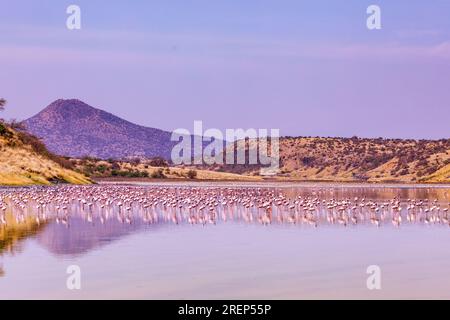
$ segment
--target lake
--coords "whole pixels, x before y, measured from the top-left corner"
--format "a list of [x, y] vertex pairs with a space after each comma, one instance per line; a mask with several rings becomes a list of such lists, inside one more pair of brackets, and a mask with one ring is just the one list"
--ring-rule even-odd
[[[0, 299], [285, 299], [408, 299], [425, 298], [450, 299], [450, 232], [448, 211], [450, 199], [450, 186], [415, 186], [339, 184], [253, 183], [162, 183], [156, 184], [104, 184], [93, 186], [67, 186], [0, 189]], [[369, 290], [367, 284], [369, 266], [379, 266], [379, 289]], [[66, 272], [71, 265], [78, 268], [80, 289], [68, 289], [67, 281], [71, 274]]]

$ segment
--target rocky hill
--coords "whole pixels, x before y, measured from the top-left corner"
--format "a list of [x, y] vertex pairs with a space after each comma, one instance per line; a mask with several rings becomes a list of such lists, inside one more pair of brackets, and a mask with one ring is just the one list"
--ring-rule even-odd
[[390, 181], [415, 182], [439, 182], [450, 181], [450, 139], [434, 140], [369, 139], [364, 139], [356, 138], [287, 138], [282, 140], [281, 147], [281, 159], [283, 172], [291, 176], [316, 180], [331, 180], [336, 179], [350, 181], [356, 180], [373, 182]]
[[[282, 137], [280, 141], [280, 173], [277, 178], [316, 181], [379, 182], [407, 182], [411, 183], [422, 182], [450, 182], [450, 139], [432, 140], [383, 139], [343, 138], [296, 137]], [[257, 173], [260, 169], [256, 166], [228, 166], [212, 166], [208, 169], [248, 174]], [[247, 145], [247, 147], [257, 145], [253, 143]]]

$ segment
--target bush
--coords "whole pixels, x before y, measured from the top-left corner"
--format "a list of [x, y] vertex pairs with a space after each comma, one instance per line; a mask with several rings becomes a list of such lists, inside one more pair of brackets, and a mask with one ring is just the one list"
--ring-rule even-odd
[[163, 170], [164, 169], [160, 168], [159, 169], [155, 171], [151, 174], [151, 178], [158, 179], [162, 179], [166, 178], [165, 173], [164, 175]]
[[103, 174], [107, 169], [108, 168], [104, 165], [99, 165], [98, 167], [97, 165], [96, 171], [97, 171]]
[[111, 172], [111, 176], [116, 177], [138, 178], [144, 177], [143, 178], [149, 177], [149, 176], [148, 172], [144, 171], [137, 171], [139, 170], [133, 171], [126, 171], [116, 170], [112, 170]]
[[197, 176], [197, 171], [195, 170], [189, 170], [187, 173], [187, 177], [190, 179], [195, 179]]
[[155, 167], [167, 167], [168, 165], [167, 161], [164, 159], [160, 157], [155, 157], [149, 161], [150, 166]]
[[312, 166], [314, 163], [315, 158], [313, 157], [303, 157], [301, 160], [303, 164], [303, 165], [308, 166]]
[[5, 136], [7, 135], [9, 131], [7, 129], [5, 125], [0, 122], [0, 136]]
[[136, 178], [141, 177], [141, 175], [139, 171], [131, 171], [127, 173], [127, 176], [132, 178]]

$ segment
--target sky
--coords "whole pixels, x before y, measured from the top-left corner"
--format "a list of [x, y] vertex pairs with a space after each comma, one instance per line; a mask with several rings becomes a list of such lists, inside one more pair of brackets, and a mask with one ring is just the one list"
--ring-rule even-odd
[[[279, 129], [282, 136], [348, 136], [398, 138], [450, 138], [450, 0], [421, 1], [413, 0], [167, 0], [152, 1], [71, 0], [0, 0], [0, 96], [8, 100], [7, 108], [0, 116], [6, 118], [27, 119], [58, 98], [76, 98], [138, 124], [172, 131], [178, 128], [193, 130], [193, 120], [202, 120], [204, 128], [234, 128]], [[66, 9], [71, 3], [81, 7], [81, 30], [68, 30]], [[366, 25], [368, 5], [377, 4], [381, 10], [381, 30], [369, 30]]]

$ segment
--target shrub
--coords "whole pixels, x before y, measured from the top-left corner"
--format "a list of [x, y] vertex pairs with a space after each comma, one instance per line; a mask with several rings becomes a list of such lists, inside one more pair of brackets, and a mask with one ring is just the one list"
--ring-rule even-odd
[[9, 132], [4, 124], [0, 122], [0, 136], [6, 136], [8, 133]]
[[197, 176], [197, 171], [195, 170], [189, 170], [187, 173], [187, 177], [190, 179], [195, 179]]
[[163, 170], [164, 169], [160, 168], [159, 169], [155, 171], [151, 174], [151, 178], [158, 179], [162, 179], [166, 178], [166, 177], [163, 172]]
[[167, 161], [164, 159], [160, 157], [155, 157], [149, 161], [150, 166], [157, 167], [167, 167], [168, 165]]
[[315, 159], [313, 158], [315, 157], [303, 157], [301, 160], [304, 165], [307, 166], [313, 165]]
[[97, 165], [96, 171], [97, 171], [103, 174], [107, 169], [108, 168], [104, 165], [99, 165], [98, 167]]
[[146, 171], [141, 171], [140, 174], [140, 176], [144, 178], [148, 178], [149, 177], [149, 173]]
[[134, 178], [142, 177], [141, 176], [141, 175], [140, 171], [129, 171], [129, 173], [128, 171], [126, 175], [129, 177]]

